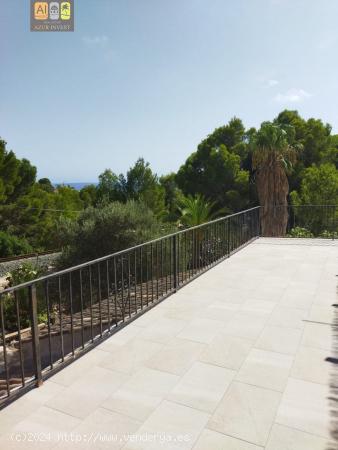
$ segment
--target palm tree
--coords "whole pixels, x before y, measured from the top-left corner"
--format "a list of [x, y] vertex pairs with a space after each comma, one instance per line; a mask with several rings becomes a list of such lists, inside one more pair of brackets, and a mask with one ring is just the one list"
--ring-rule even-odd
[[[214, 202], [210, 202], [204, 198], [202, 194], [197, 194], [195, 197], [191, 196], [183, 197], [178, 208], [181, 213], [181, 217], [180, 220], [183, 225], [187, 227], [191, 227], [203, 224], [212, 220], [221, 214], [224, 210], [213, 211], [215, 204]], [[191, 260], [188, 264], [192, 267], [197, 267], [200, 263], [204, 264], [210, 255], [208, 250], [203, 251], [203, 246], [209, 247], [205, 234], [207, 229], [203, 228], [197, 228], [193, 234], [193, 242], [191, 250]], [[210, 233], [208, 235], [208, 239], [214, 239]], [[193, 257], [194, 249], [197, 249], [197, 253]], [[204, 259], [202, 262], [202, 253]]]
[[259, 130], [253, 138], [253, 156], [252, 165], [256, 172], [256, 181], [259, 200], [261, 207], [261, 223], [263, 236], [285, 236], [288, 220], [287, 199], [289, 191], [288, 174], [296, 160], [296, 147], [291, 146], [288, 141], [288, 135], [285, 129], [278, 125], [268, 122], [264, 122]]
[[205, 199], [203, 195], [198, 194], [194, 197], [190, 195], [182, 199], [178, 208], [181, 214], [180, 220], [183, 225], [189, 227], [200, 225], [213, 219], [219, 215], [223, 211], [212, 212], [215, 205], [215, 202], [210, 202]]

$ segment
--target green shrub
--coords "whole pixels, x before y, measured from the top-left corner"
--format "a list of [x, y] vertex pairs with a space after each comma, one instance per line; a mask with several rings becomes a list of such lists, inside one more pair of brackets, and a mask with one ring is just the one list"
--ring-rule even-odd
[[27, 240], [23, 238], [19, 238], [4, 231], [0, 231], [0, 257], [6, 257], [23, 254], [31, 253], [33, 250]]
[[338, 237], [338, 232], [336, 231], [332, 232], [332, 231], [325, 230], [321, 233], [320, 233], [319, 237], [323, 238], [327, 238], [332, 239], [332, 238], [337, 239]]
[[[18, 267], [9, 273], [8, 272], [6, 279], [9, 288], [35, 279], [43, 275], [45, 269], [35, 266], [30, 263], [23, 263]], [[8, 331], [16, 331], [18, 327], [17, 320], [16, 300], [12, 292], [4, 296], [4, 307], [5, 329]], [[18, 300], [20, 316], [20, 323], [21, 329], [26, 328], [30, 326], [30, 307], [27, 289], [20, 289], [16, 291]], [[40, 301], [38, 304], [38, 319], [39, 323], [46, 322], [47, 320], [47, 316], [46, 305]]]
[[152, 211], [143, 204], [135, 201], [129, 201], [125, 204], [117, 202], [111, 203], [98, 208], [91, 207], [82, 212], [76, 221], [71, 221], [63, 219], [59, 227], [59, 232], [65, 247], [59, 262], [59, 266], [66, 267], [95, 259], [139, 244], [173, 231], [172, 226], [159, 222]]
[[287, 237], [300, 238], [310, 238], [314, 237], [313, 233], [309, 230], [305, 228], [299, 227], [293, 227], [287, 235]]

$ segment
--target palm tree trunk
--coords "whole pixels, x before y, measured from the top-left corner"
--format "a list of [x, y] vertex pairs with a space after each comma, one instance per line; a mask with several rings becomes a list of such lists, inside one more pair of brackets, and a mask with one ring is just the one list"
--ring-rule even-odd
[[262, 207], [261, 212], [261, 218], [262, 236], [279, 237], [285, 236], [287, 228], [288, 218], [287, 198], [289, 187], [287, 176], [284, 170], [279, 163], [270, 159], [259, 171], [257, 175], [257, 188], [259, 200]]

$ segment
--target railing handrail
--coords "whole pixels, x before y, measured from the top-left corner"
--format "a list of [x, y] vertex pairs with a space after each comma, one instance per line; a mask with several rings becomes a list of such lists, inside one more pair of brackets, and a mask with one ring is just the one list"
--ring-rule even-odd
[[338, 205], [336, 204], [303, 204], [299, 205], [289, 204], [269, 205], [261, 205], [260, 207], [264, 206], [269, 206], [282, 207], [280, 206], [287, 207], [305, 207], [309, 206], [314, 207], [338, 207]]
[[168, 234], [160, 237], [137, 245], [93, 260], [56, 272], [10, 287], [0, 291], [0, 300], [2, 295], [10, 293], [20, 289], [26, 288], [38, 283], [45, 281], [52, 278], [62, 276], [62, 275], [76, 271], [92, 265], [98, 263], [105, 261], [111, 258], [119, 256], [123, 254], [128, 253], [139, 248], [158, 242], [164, 239], [168, 239], [173, 237], [184, 233], [191, 230], [200, 229], [211, 224], [219, 222], [223, 220], [229, 219], [236, 216], [244, 214], [254, 210], [260, 209], [262, 206], [257, 206], [233, 214], [218, 218], [208, 222], [195, 226], [180, 230], [174, 233]]

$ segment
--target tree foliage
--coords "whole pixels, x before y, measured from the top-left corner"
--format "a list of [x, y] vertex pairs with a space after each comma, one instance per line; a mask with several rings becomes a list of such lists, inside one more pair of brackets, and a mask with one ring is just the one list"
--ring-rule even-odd
[[27, 240], [23, 238], [19, 238], [4, 231], [0, 231], [0, 257], [2, 258], [11, 256], [16, 255], [31, 253], [33, 249], [27, 241]]
[[215, 202], [208, 202], [201, 194], [197, 194], [195, 197], [189, 196], [182, 198], [179, 206], [179, 210], [181, 214], [180, 221], [182, 224], [188, 227], [195, 226], [202, 224], [214, 219], [220, 215], [222, 211], [214, 211]]
[[63, 219], [60, 225], [59, 231], [62, 236], [62, 241], [65, 247], [62, 262], [62, 266], [68, 266], [90, 260], [128, 248], [164, 234], [170, 229], [158, 221], [152, 211], [143, 204], [129, 199], [126, 203], [116, 202], [109, 203], [105, 206], [97, 208], [91, 207], [83, 211], [76, 220]]
[[[114, 168], [103, 171], [99, 177], [98, 183], [87, 186], [78, 191], [68, 186], [54, 186], [48, 178], [36, 179], [36, 168], [26, 159], [19, 159], [14, 152], [7, 149], [6, 142], [0, 138], [0, 231], [6, 234], [6, 252], [21, 252], [19, 244], [15, 247], [14, 242], [21, 242], [34, 250], [55, 249], [63, 246], [65, 236], [59, 231], [58, 222], [77, 223], [79, 215], [86, 209], [103, 209], [118, 202], [124, 205], [131, 201], [142, 203], [159, 220], [165, 223], [177, 223], [182, 213], [179, 208], [184, 198], [195, 199], [205, 199], [213, 205], [212, 212], [221, 209], [225, 214], [235, 212], [257, 204], [259, 196], [261, 202], [304, 204], [318, 202], [337, 203], [336, 188], [336, 179], [338, 168], [338, 135], [333, 134], [330, 125], [317, 118], [303, 119], [297, 111], [284, 110], [270, 123], [263, 123], [258, 132], [255, 128], [246, 129], [240, 119], [235, 117], [206, 136], [176, 172], [158, 176], [142, 157], [124, 174], [115, 173]], [[298, 149], [296, 162], [293, 157], [292, 148]], [[272, 139], [273, 145], [264, 143], [265, 138]], [[292, 172], [289, 162], [293, 159]], [[266, 134], [269, 129], [272, 135]]]
[[149, 164], [143, 158], [139, 158], [134, 165], [130, 168], [125, 177], [122, 173], [118, 176], [110, 169], [106, 169], [99, 177], [99, 183], [97, 187], [97, 200], [100, 202], [107, 202], [116, 201], [125, 202], [129, 200], [135, 200], [143, 202], [149, 208], [154, 212], [156, 216], [161, 217], [165, 212], [165, 192], [159, 181], [157, 175], [152, 172]]
[[230, 212], [247, 207], [250, 203], [249, 171], [244, 169], [245, 164], [248, 156], [248, 147], [245, 140], [246, 138], [243, 125], [240, 120], [235, 118], [230, 121], [228, 125], [217, 129], [199, 145], [196, 152], [192, 153], [178, 171], [176, 179], [178, 185], [182, 190], [185, 195], [191, 195], [200, 194], [215, 201], [219, 208], [224, 208]]

